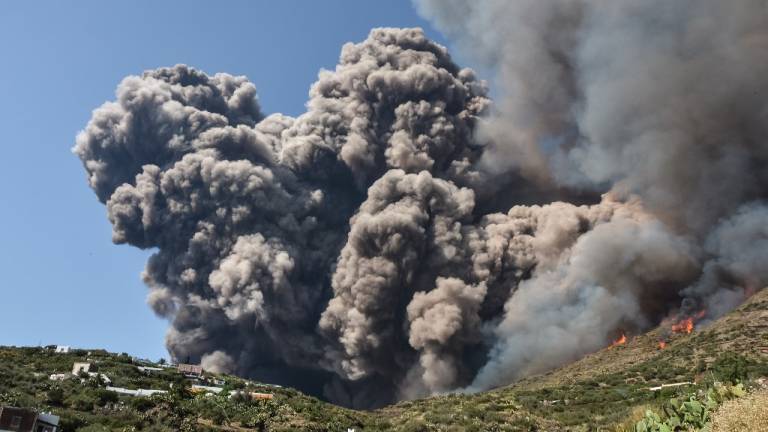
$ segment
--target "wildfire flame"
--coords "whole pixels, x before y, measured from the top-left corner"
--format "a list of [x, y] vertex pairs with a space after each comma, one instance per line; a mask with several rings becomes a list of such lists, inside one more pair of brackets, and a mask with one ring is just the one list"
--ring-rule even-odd
[[694, 326], [695, 322], [703, 318], [706, 314], [706, 310], [701, 310], [692, 316], [682, 319], [677, 322], [672, 324], [671, 328], [672, 332], [677, 333], [681, 333], [690, 334], [694, 330]]
[[627, 339], [624, 333], [622, 333], [622, 335], [616, 340], [612, 342], [611, 347], [617, 346], [618, 345], [622, 345], [626, 343]]
[[658, 348], [661, 350], [665, 349], [667, 342], [663, 340], [660, 340], [658, 343]]
[[676, 333], [684, 333], [689, 334], [693, 331], [694, 327], [693, 318], [689, 317], [687, 318], [672, 324], [672, 331]]

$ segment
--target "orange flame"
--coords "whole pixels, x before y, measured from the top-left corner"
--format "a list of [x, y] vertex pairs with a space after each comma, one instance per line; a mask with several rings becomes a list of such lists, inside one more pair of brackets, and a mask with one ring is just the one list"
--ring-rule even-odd
[[675, 323], [673, 324], [671, 328], [674, 333], [682, 333], [689, 334], [693, 332], [694, 326], [694, 322], [692, 317], [689, 317]]
[[671, 329], [673, 333], [682, 333], [689, 334], [693, 332], [694, 328], [694, 324], [705, 317], [707, 312], [706, 309], [700, 311], [695, 314], [688, 317], [680, 320], [672, 324]]
[[665, 349], [667, 342], [663, 340], [660, 340], [658, 343], [658, 348], [661, 350]]
[[624, 333], [622, 333], [622, 335], [616, 340], [612, 342], [611, 347], [617, 346], [618, 345], [622, 345], [626, 343], [627, 339]]

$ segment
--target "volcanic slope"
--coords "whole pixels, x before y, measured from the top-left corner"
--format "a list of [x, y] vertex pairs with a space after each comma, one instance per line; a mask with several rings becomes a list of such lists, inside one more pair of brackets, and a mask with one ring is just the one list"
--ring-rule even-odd
[[[409, 424], [413, 427], [424, 426], [424, 430], [450, 430], [450, 425], [466, 424], [466, 418], [473, 418], [479, 430], [523, 430], [527, 427], [542, 430], [609, 430], [628, 425], [648, 408], [657, 409], [671, 397], [689, 395], [696, 390], [710, 386], [713, 381], [746, 381], [768, 376], [768, 288], [755, 294], [737, 309], [713, 322], [695, 325], [690, 333], [671, 331], [672, 323], [666, 323], [647, 333], [635, 336], [628, 335], [625, 343], [608, 347], [554, 371], [524, 379], [513, 385], [474, 395], [453, 395], [400, 403], [380, 411], [394, 425]], [[693, 384], [664, 388], [660, 391], [650, 391], [651, 387], [684, 382]]]
[[[768, 374], [768, 289], [754, 295], [739, 308], [716, 321], [706, 324], [696, 323], [691, 333], [672, 332], [670, 322], [645, 334], [627, 337], [624, 343], [608, 347], [554, 371], [525, 379], [513, 385], [478, 394], [456, 394], [403, 402], [375, 411], [354, 411], [328, 404], [290, 389], [271, 387], [226, 375], [208, 374], [210, 381], [224, 380], [226, 392], [245, 391], [272, 393], [274, 398], [266, 401], [231, 398], [227, 395], [191, 395], [173, 391], [181, 378], [171, 370], [149, 376], [137, 373], [135, 361], [127, 355], [80, 351], [63, 355], [41, 348], [0, 348], [0, 404], [30, 407], [61, 415], [66, 431], [147, 430], [190, 430], [337, 431], [351, 428], [357, 431], [554, 431], [613, 430], [630, 425], [647, 408], [658, 410], [665, 401], [677, 395], [687, 395], [711, 385], [713, 381], [753, 381]], [[170, 391], [168, 395], [139, 398], [111, 394], [99, 381], [71, 379], [59, 383], [49, 380], [48, 375], [68, 371], [74, 361], [92, 361], [119, 386], [134, 388], [158, 388]], [[651, 392], [651, 387], [684, 382], [692, 383]]]

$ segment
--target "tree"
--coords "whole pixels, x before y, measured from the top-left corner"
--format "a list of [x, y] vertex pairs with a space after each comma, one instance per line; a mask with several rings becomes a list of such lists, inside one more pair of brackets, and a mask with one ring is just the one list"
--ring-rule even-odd
[[192, 397], [191, 386], [190, 382], [183, 378], [178, 380], [171, 384], [171, 388], [169, 394], [173, 399], [179, 400], [183, 400], [188, 399]]
[[56, 406], [61, 406], [64, 400], [64, 391], [58, 387], [54, 387], [49, 390], [46, 394], [47, 398], [47, 402], [51, 405]]
[[114, 403], [118, 402], [118, 395], [116, 392], [103, 389], [100, 389], [96, 391], [97, 403], [100, 406], [104, 406], [108, 403]]

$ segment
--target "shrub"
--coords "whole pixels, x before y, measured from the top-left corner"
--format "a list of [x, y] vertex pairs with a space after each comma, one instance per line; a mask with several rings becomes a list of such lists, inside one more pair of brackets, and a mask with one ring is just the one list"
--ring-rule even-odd
[[64, 401], [64, 391], [58, 387], [54, 387], [49, 390], [46, 394], [48, 404], [55, 406], [61, 406]]
[[78, 416], [68, 415], [63, 415], [60, 419], [60, 430], [65, 431], [75, 431], [86, 425], [86, 421], [82, 417]]
[[744, 356], [732, 352], [728, 352], [718, 357], [712, 366], [712, 370], [717, 379], [727, 382], [735, 383], [740, 382], [747, 378], [748, 372], [748, 367], [750, 363]]
[[151, 399], [142, 397], [135, 397], [130, 399], [130, 403], [131, 407], [140, 412], [144, 412], [150, 409], [155, 406], [155, 405]]
[[116, 403], [118, 400], [118, 393], [104, 389], [99, 389], [96, 393], [96, 401], [97, 405], [102, 406], [106, 405], [108, 403]]
[[401, 429], [402, 432], [426, 432], [429, 430], [425, 422], [418, 420], [410, 420], [405, 423]]
[[668, 403], [663, 406], [663, 414], [661, 415], [651, 410], [647, 410], [644, 417], [635, 424], [634, 432], [668, 432], [683, 430], [699, 429], [710, 426], [712, 412], [725, 401], [746, 395], [742, 385], [739, 384], [735, 386], [716, 385], [708, 390], [703, 396], [691, 395], [686, 401], [681, 401], [675, 398], [670, 399]]
[[66, 404], [71, 408], [78, 411], [92, 411], [95, 400], [85, 394], [78, 394], [67, 399]]

